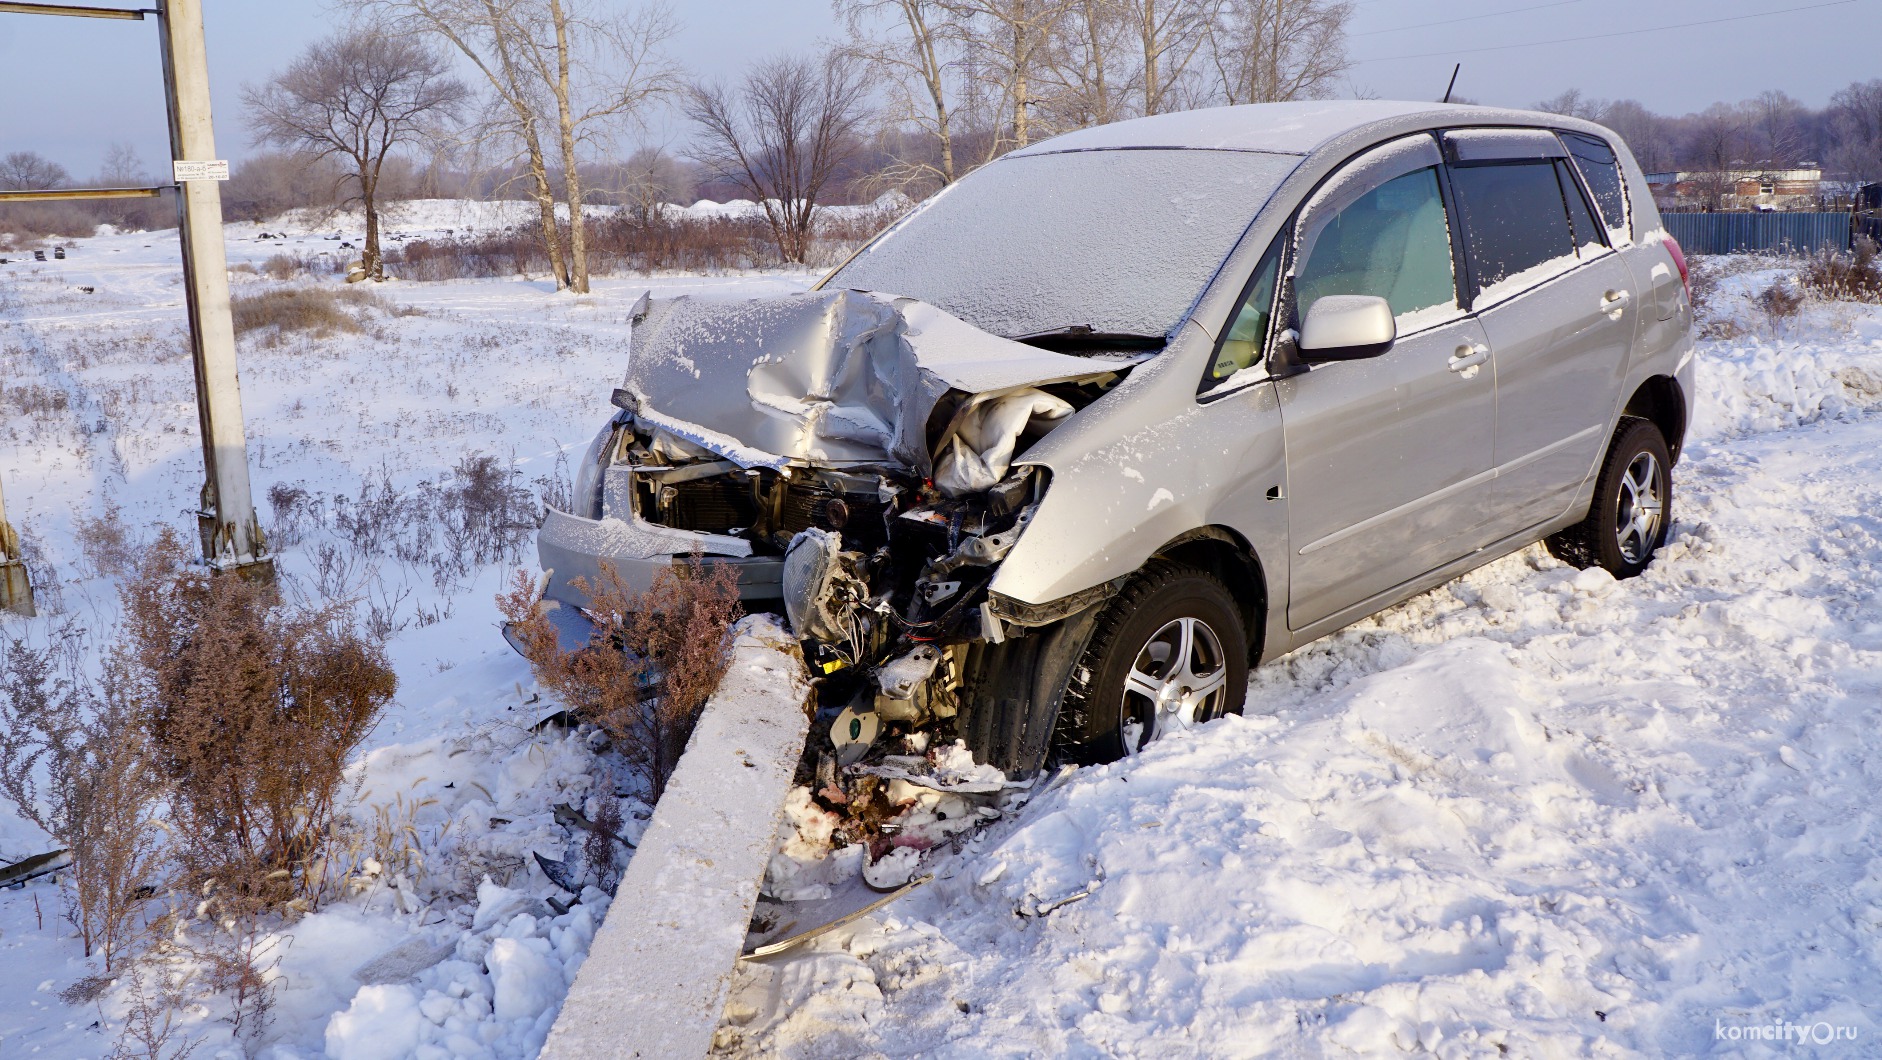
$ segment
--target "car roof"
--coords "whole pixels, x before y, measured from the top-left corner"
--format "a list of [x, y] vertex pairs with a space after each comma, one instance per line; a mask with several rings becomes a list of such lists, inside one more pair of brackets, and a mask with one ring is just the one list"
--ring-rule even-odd
[[1381, 133], [1437, 125], [1474, 124], [1596, 128], [1588, 123], [1553, 114], [1466, 105], [1414, 101], [1342, 100], [1284, 102], [1217, 107], [1138, 118], [1071, 132], [1011, 152], [1010, 157], [1078, 151], [1163, 148], [1250, 151], [1304, 155], [1349, 131], [1368, 125], [1382, 125]]

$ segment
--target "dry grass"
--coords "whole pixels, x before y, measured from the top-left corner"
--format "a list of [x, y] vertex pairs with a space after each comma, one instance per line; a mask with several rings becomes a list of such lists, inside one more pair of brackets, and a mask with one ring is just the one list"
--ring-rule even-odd
[[1809, 258], [1800, 274], [1801, 281], [1810, 292], [1826, 300], [1853, 301], [1869, 303], [1882, 302], [1882, 262], [1878, 262], [1878, 248], [1876, 242], [1866, 236], [1858, 237], [1851, 251], [1844, 253], [1821, 251]]
[[307, 286], [276, 288], [254, 294], [238, 295], [231, 301], [235, 332], [239, 336], [271, 329], [273, 340], [294, 332], [309, 332], [320, 338], [338, 333], [357, 334], [366, 331], [366, 315], [370, 310], [387, 308], [386, 302], [374, 293], [357, 288], [336, 288]]
[[[509, 591], [496, 598], [539, 682], [600, 727], [626, 759], [647, 771], [654, 800], [663, 792], [705, 703], [724, 675], [729, 649], [729, 630], [740, 614], [736, 568], [727, 564], [703, 564], [698, 558], [663, 569], [644, 593], [630, 591], [612, 567], [604, 563], [598, 585], [578, 578], [575, 587], [589, 597], [594, 631], [585, 648], [564, 653], [528, 574], [518, 571]], [[658, 694], [648, 693], [657, 676]]]

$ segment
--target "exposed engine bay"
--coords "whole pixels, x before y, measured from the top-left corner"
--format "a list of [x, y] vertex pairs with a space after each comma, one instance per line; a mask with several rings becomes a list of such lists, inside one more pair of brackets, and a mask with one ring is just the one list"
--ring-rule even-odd
[[613, 396], [619, 412], [594, 442], [577, 473], [573, 512], [551, 512], [539, 544], [551, 599], [579, 608], [584, 602], [570, 585], [606, 561], [633, 587], [650, 579], [649, 566], [683, 562], [735, 564], [747, 610], [781, 610], [804, 645], [838, 764], [851, 765], [881, 736], [925, 730], [950, 738], [969, 644], [1002, 641], [1010, 632], [988, 605], [987, 587], [1049, 489], [1048, 470], [1016, 461], [1028, 446], [1110, 391], [1146, 353], [1074, 356], [991, 336], [925, 304], [848, 290], [735, 303], [676, 301], [636, 305], [633, 355], [624, 385]]

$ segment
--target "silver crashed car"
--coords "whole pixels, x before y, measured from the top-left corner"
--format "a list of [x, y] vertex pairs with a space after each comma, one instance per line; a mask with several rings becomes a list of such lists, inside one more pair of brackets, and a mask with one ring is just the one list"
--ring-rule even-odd
[[577, 476], [573, 512], [551, 511], [538, 539], [554, 617], [573, 640], [586, 628], [573, 582], [611, 564], [634, 586], [673, 562], [735, 565], [748, 608], [783, 612], [806, 647], [834, 757], [859, 758], [877, 735], [918, 730], [964, 738], [979, 759], [1024, 776], [1054, 750], [1102, 761], [1244, 706], [1250, 668], [1540, 539], [1561, 559], [1626, 577], [1642, 571], [1668, 534], [1674, 464], [1692, 404], [1692, 314], [1683, 255], [1662, 227], [1639, 166], [1611, 130], [1560, 115], [1421, 103], [1357, 101], [1242, 106], [1150, 117], [1071, 133], [1012, 152], [921, 204], [806, 293], [734, 303], [680, 298], [637, 306], [625, 381]]

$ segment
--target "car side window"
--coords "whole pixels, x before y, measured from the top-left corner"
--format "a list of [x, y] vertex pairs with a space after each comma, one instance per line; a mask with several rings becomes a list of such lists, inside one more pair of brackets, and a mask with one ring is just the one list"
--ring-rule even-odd
[[1548, 158], [1519, 161], [1453, 165], [1452, 176], [1475, 285], [1474, 297], [1510, 281], [1541, 280], [1544, 267], [1565, 258], [1574, 260], [1575, 244], [1555, 163]]
[[1330, 295], [1372, 295], [1385, 298], [1398, 318], [1436, 306], [1456, 304], [1451, 238], [1436, 166], [1400, 175], [1359, 196], [1323, 225], [1305, 260], [1294, 269], [1296, 301], [1303, 315], [1316, 299]]
[[1616, 153], [1610, 145], [1598, 137], [1586, 134], [1562, 131], [1558, 135], [1592, 194], [1606, 226], [1617, 243], [1632, 239], [1626, 192]]
[[1262, 356], [1269, 329], [1282, 251], [1287, 232], [1276, 238], [1255, 269], [1242, 304], [1218, 344], [1216, 355], [1204, 385], [1224, 379], [1259, 362]]
[[1605, 235], [1601, 226], [1595, 221], [1585, 198], [1567, 162], [1558, 159], [1556, 163], [1557, 177], [1568, 211], [1573, 241], [1578, 257], [1587, 258], [1605, 249]]

